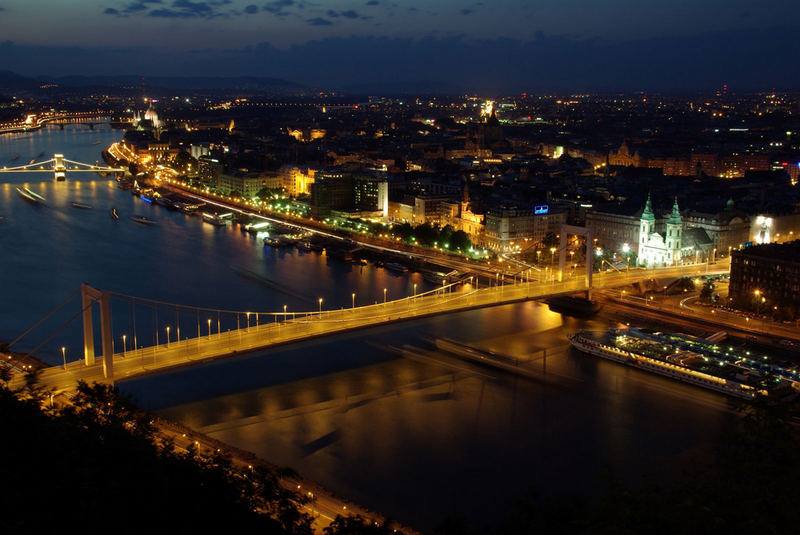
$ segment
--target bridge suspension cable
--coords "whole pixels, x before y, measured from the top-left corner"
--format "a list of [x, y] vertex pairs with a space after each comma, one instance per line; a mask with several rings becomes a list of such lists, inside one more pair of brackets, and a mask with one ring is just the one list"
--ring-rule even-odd
[[7, 345], [10, 347], [16, 343], [60, 309], [81, 292], [79, 288], [65, 300], [54, 308], [32, 326], [26, 330], [11, 342]]
[[[148, 306], [163, 306], [175, 310], [179, 309], [220, 314], [263, 315], [267, 315], [283, 317], [288, 312], [276, 311], [233, 310], [231, 309], [215, 308], [181, 304], [140, 297], [113, 291], [107, 291], [106, 293], [126, 302], [139, 302]], [[464, 281], [460, 280], [429, 291], [416, 294], [416, 298], [429, 294], [441, 292], [443, 288], [446, 289], [459, 284]], [[319, 315], [319, 311], [296, 311], [289, 314], [304, 315]], [[394, 301], [409, 299], [409, 297], [405, 297]]]
[[49, 341], [65, 328], [84, 312], [87, 308], [91, 307], [91, 303], [80, 310], [68, 320], [54, 331], [48, 336], [39, 344], [29, 351], [27, 352], [30, 356], [37, 350]]

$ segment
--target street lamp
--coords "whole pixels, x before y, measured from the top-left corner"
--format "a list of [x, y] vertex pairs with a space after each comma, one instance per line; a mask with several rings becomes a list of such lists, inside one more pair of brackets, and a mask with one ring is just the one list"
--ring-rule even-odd
[[284, 319], [284, 323], [287, 319], [287, 306], [285, 303], [283, 306]]
[[249, 320], [251, 312], [246, 312], [247, 327], [246, 330], [249, 331], [250, 324], [250, 320]]
[[319, 312], [321, 316], [322, 311], [322, 307], [323, 299], [321, 296], [318, 300], [319, 306]]
[[124, 334], [122, 335], [123, 343], [123, 357], [127, 356], [126, 355], [126, 335]]
[[166, 328], [166, 334], [167, 338], [166, 347], [169, 347], [169, 343], [170, 339], [169, 336], [170, 328], [168, 325]]
[[66, 372], [66, 366], [65, 351], [65, 347], [62, 346], [61, 348], [63, 363], [63, 368]]
[[383, 292], [384, 294], [384, 304], [386, 304], [387, 298], [387, 288], [384, 288]]
[[550, 247], [551, 257], [551, 264], [554, 264], [554, 253], [556, 250], [555, 246], [554, 248], [553, 246], [551, 249]]
[[413, 286], [413, 292], [414, 298], [416, 295], [417, 287], [417, 283], [414, 283]]
[[354, 310], [355, 306], [355, 300], [356, 294], [354, 293], [351, 294], [352, 307]]
[[206, 321], [208, 321], [208, 338], [210, 341], [211, 329], [211, 320], [210, 318]]

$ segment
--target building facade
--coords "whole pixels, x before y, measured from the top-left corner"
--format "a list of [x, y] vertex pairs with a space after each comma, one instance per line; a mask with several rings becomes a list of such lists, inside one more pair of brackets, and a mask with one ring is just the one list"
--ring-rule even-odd
[[543, 242], [548, 232], [558, 232], [562, 224], [566, 222], [566, 212], [550, 212], [549, 207], [515, 208], [502, 207], [488, 210], [485, 220], [485, 236], [486, 246], [494, 251], [505, 252], [519, 251]]
[[800, 240], [779, 244], [767, 244], [748, 247], [732, 253], [729, 292], [729, 297], [735, 300], [764, 298], [766, 301], [791, 304], [796, 305], [800, 300]]

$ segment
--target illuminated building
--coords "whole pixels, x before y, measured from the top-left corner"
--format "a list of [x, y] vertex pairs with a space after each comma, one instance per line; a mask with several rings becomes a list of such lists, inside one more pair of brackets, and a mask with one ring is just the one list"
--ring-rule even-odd
[[[599, 245], [613, 251], [628, 252], [623, 250], [627, 247], [637, 255], [639, 264], [647, 267], [673, 265], [683, 260], [696, 262], [708, 259], [717, 252], [723, 252], [720, 242], [726, 246], [736, 240], [737, 247], [749, 231], [749, 221], [731, 212], [713, 215], [696, 213], [691, 213], [685, 219], [681, 214], [676, 200], [668, 217], [663, 219], [656, 219], [649, 194], [644, 207], [638, 215], [591, 210], [586, 213], [586, 226], [592, 228]], [[732, 203], [728, 205], [732, 211]]]
[[281, 180], [281, 184], [290, 196], [295, 197], [302, 195], [310, 194], [310, 186], [314, 183], [317, 170], [311, 167], [305, 166], [284, 165], [279, 169], [278, 174]]
[[388, 211], [388, 186], [386, 182], [375, 178], [359, 176], [333, 171], [325, 171], [317, 173], [315, 182], [310, 185], [310, 190], [312, 214], [317, 217], [325, 217], [334, 212], [358, 212], [362, 214], [367, 213], [371, 216], [382, 217], [384, 213]]
[[484, 224], [484, 215], [475, 213], [470, 210], [469, 187], [465, 181], [463, 188], [463, 196], [461, 202], [454, 202], [450, 201], [442, 203], [441, 208], [442, 212], [441, 221], [442, 226], [450, 225], [453, 229], [462, 231], [468, 234], [473, 244], [483, 244], [485, 227]]
[[780, 244], [767, 244], [748, 247], [732, 253], [729, 292], [729, 296], [734, 300], [763, 298], [767, 301], [795, 304], [800, 301], [800, 240]]
[[506, 252], [520, 251], [536, 244], [542, 243], [548, 232], [557, 232], [562, 224], [566, 222], [566, 212], [551, 212], [549, 206], [543, 205], [524, 209], [507, 207], [491, 209], [487, 212], [485, 220], [485, 228], [486, 246], [492, 250]]
[[323, 138], [326, 136], [326, 130], [318, 128], [308, 128], [304, 129], [294, 128], [287, 128], [287, 133], [298, 141], [304, 142], [308, 142]]
[[205, 155], [198, 158], [198, 171], [197, 176], [199, 181], [206, 186], [214, 188], [219, 188], [219, 180], [222, 174], [223, 166], [218, 160], [207, 155]]
[[265, 173], [249, 171], [244, 169], [241, 169], [229, 172], [223, 172], [219, 178], [218, 189], [221, 193], [228, 195], [232, 193], [237, 193], [247, 199], [255, 197], [260, 190], [264, 188], [274, 188], [278, 187], [280, 183], [279, 179], [275, 173]]

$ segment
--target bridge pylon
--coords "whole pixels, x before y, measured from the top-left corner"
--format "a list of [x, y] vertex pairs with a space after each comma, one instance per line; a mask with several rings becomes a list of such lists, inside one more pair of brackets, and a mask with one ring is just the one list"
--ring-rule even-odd
[[95, 302], [99, 303], [101, 322], [101, 337], [104, 377], [113, 382], [114, 377], [113, 362], [113, 339], [111, 309], [111, 297], [108, 293], [95, 289], [84, 282], [81, 286], [81, 295], [84, 342], [84, 362], [86, 366], [95, 365], [94, 336], [92, 313], [92, 306]]
[[54, 154], [54, 175], [56, 181], [62, 181], [66, 180], [66, 167], [64, 163], [64, 154]]
[[592, 228], [586, 227], [580, 227], [563, 224], [560, 231], [559, 262], [558, 281], [562, 283], [564, 276], [564, 271], [567, 253], [566, 248], [568, 235], [584, 236], [586, 242], [585, 263], [585, 279], [587, 299], [591, 299], [591, 291], [593, 283], [592, 279], [593, 271], [593, 255], [594, 245]]

